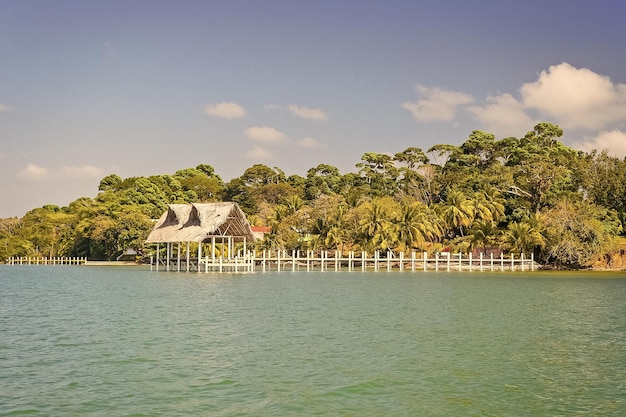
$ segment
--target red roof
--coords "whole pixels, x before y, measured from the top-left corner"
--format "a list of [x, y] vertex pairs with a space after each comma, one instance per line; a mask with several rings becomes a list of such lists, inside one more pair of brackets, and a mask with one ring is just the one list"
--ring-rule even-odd
[[266, 226], [251, 226], [251, 228], [253, 232], [262, 233], [269, 233], [271, 232], [271, 228]]

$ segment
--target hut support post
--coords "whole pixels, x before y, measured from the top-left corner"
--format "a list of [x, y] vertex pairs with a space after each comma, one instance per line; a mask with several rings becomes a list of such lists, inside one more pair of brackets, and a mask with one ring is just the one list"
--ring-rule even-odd
[[189, 266], [190, 260], [190, 242], [186, 242], [186, 272], [189, 272], [190, 270], [190, 264]]
[[202, 253], [202, 243], [200, 240], [198, 243], [197, 263], [197, 272], [200, 272], [200, 265]]
[[171, 242], [167, 242], [166, 251], [167, 260], [166, 263], [166, 271], [169, 272], [170, 270], [171, 249]]

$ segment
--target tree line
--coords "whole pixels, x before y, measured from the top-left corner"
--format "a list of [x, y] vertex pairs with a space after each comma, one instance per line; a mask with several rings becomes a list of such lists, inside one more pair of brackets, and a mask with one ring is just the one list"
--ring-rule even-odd
[[394, 155], [366, 152], [355, 166], [355, 172], [343, 174], [333, 165], [321, 164], [308, 170], [305, 176], [287, 175], [279, 168], [255, 163], [240, 176], [225, 183], [210, 165], [205, 164], [164, 175], [122, 178], [114, 174], [102, 178], [95, 198], [80, 198], [65, 207], [49, 205], [31, 210], [21, 218], [0, 219], [0, 259], [22, 256], [58, 256], [114, 259], [130, 248], [143, 255], [147, 251], [144, 242], [155, 222], [171, 203], [233, 201], [238, 203], [252, 224], [269, 226], [272, 231], [256, 244], [259, 248], [308, 250], [312, 249], [406, 251], [418, 250], [485, 251], [496, 248], [506, 252], [532, 254], [541, 262], [564, 267], [584, 266], [610, 253], [621, 235], [626, 217], [626, 161], [595, 151], [588, 153], [574, 150], [560, 142], [563, 132], [557, 125], [543, 122], [520, 138], [510, 137], [498, 140], [491, 134], [474, 130], [461, 145], [437, 144], [427, 151], [412, 146]]

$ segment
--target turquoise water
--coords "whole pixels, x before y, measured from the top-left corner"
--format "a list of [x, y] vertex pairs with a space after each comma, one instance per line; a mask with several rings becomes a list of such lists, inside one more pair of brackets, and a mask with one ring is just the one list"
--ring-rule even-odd
[[280, 272], [214, 275], [154, 272], [141, 268], [62, 266], [0, 266], [0, 416], [409, 416], [626, 416], [626, 275], [611, 273], [387, 272]]

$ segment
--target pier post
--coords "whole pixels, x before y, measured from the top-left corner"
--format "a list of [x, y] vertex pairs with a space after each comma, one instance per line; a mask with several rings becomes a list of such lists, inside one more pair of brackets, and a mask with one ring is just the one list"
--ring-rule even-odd
[[[324, 270], [323, 254], [323, 250], [321, 250], [320, 249], [318, 258], [320, 263], [320, 271], [323, 272]], [[316, 257], [314, 253], [314, 255], [314, 260]]]
[[514, 271], [514, 255], [515, 254], [511, 253], [511, 271]]
[[472, 268], [473, 264], [472, 266], [473, 261], [472, 256], [472, 252], [470, 252], [468, 253], [469, 263], [469, 271], [472, 271]]
[[190, 242], [186, 242], [186, 271], [187, 273], [190, 272]]
[[266, 270], [266, 251], [264, 248], [263, 252], [262, 267], [262, 271], [265, 272]]
[[201, 272], [200, 269], [200, 264], [202, 256], [202, 243], [200, 240], [198, 243], [198, 244], [197, 265], [197, 271], [198, 273]]
[[171, 242], [167, 242], [166, 245], [166, 258], [167, 256], [166, 265], [166, 271], [169, 272], [170, 270], [171, 249]]

